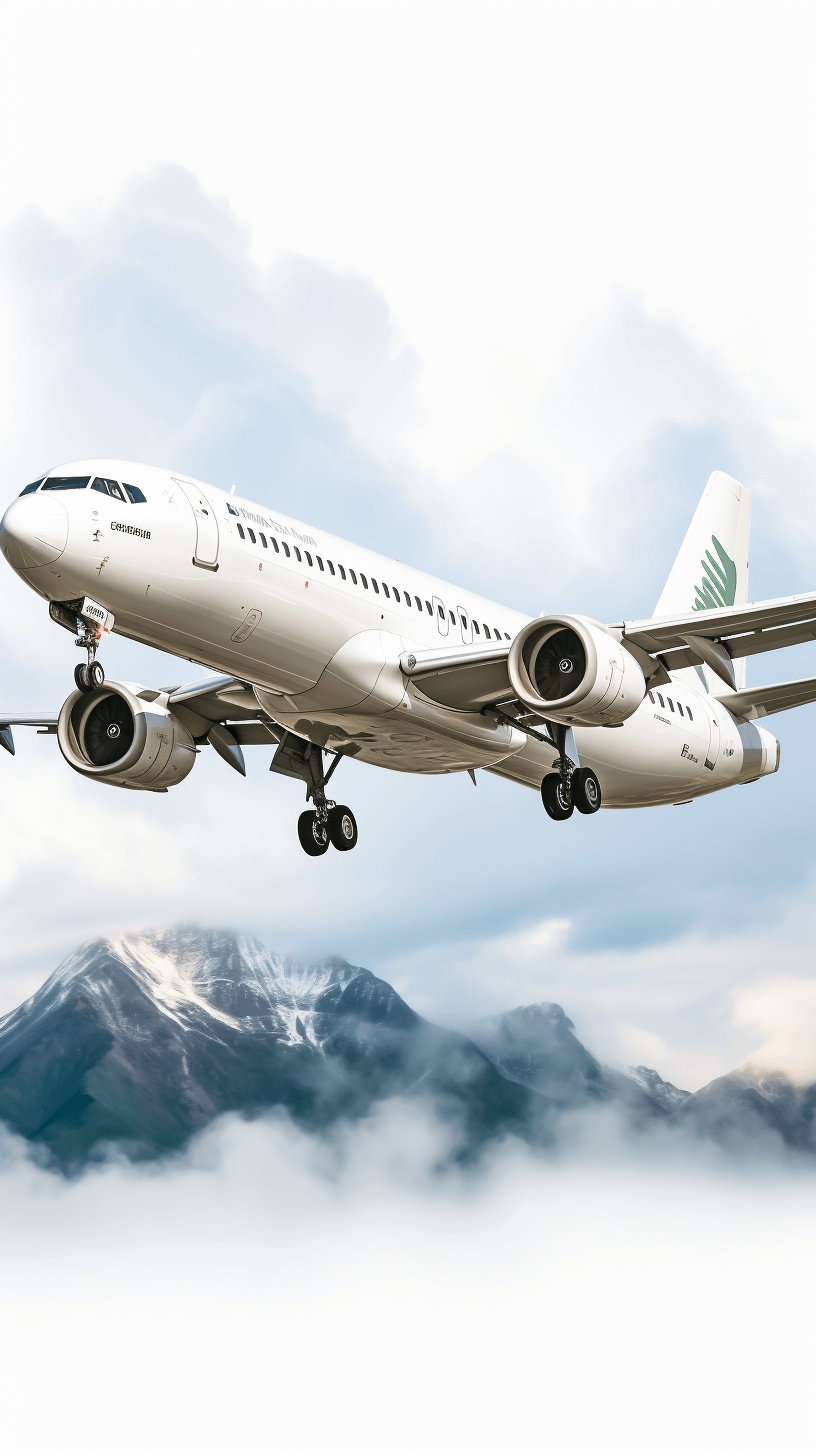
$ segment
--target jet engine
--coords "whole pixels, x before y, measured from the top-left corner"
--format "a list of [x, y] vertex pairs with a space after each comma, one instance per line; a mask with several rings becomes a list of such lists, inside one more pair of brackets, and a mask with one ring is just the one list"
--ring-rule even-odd
[[644, 698], [646, 690], [644, 674], [637, 660], [600, 624], [583, 617], [560, 616], [537, 619], [522, 629], [511, 645], [508, 662], [508, 672], [514, 692], [524, 704], [544, 717], [563, 724], [588, 726], [617, 725], [632, 715]]
[[110, 785], [161, 792], [182, 781], [192, 769], [196, 752], [194, 741], [189, 731], [167, 705], [167, 695], [135, 684], [110, 682], [91, 692], [75, 692], [68, 697], [61, 710], [57, 729], [59, 747], [68, 764], [81, 774]]

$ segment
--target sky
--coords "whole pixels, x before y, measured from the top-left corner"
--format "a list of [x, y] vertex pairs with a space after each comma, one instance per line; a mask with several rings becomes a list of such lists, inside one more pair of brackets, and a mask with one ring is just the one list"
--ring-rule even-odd
[[[0, 509], [44, 469], [82, 456], [110, 455], [172, 466], [528, 611], [575, 611], [611, 621], [652, 611], [710, 471], [723, 468], [752, 489], [751, 596], [758, 599], [814, 589], [816, 422], [813, 9], [804, 4], [451, 3], [340, 0], [104, 3], [5, 2], [0, 18]], [[283, 1121], [222, 1122], [171, 1163], [136, 1171], [113, 1159], [84, 1178], [60, 1184], [4, 1134], [0, 1149], [3, 1410], [28, 1450], [138, 1450], [380, 1451], [387, 1422], [392, 1450], [675, 1451], [813, 1450], [807, 1383], [814, 1185], [809, 1173], [770, 1154], [750, 1167], [654, 1140], [633, 1150], [614, 1118], [575, 1127], [571, 1155], [544, 1161], [508, 1144], [471, 1177], [433, 1177], [440, 1130], [389, 1106], [336, 1146], [308, 1144]], [[21, 1002], [84, 939], [188, 921], [230, 927], [306, 957], [337, 953], [391, 981], [417, 1011], [451, 1026], [531, 1001], [558, 1001], [594, 1054], [615, 1065], [645, 1064], [692, 1091], [746, 1060], [816, 1079], [812, 706], [770, 720], [783, 745], [780, 774], [685, 807], [548, 821], [535, 794], [486, 775], [406, 778], [347, 762], [333, 781], [361, 827], [355, 854], [309, 861], [295, 840], [301, 786], [268, 773], [267, 751], [249, 748], [246, 781], [203, 752], [192, 775], [168, 795], [124, 794], [71, 774], [50, 738], [19, 730], [15, 759], [0, 753], [0, 1014]], [[0, 707], [54, 712], [73, 686], [74, 646], [9, 568], [0, 571]], [[107, 676], [159, 686], [197, 678], [199, 669], [115, 638], [104, 650]], [[812, 646], [749, 663], [752, 683], [815, 674]]]
[[[142, 7], [135, 16], [83, 3], [7, 8], [4, 19], [0, 284], [4, 502], [47, 466], [100, 453], [175, 466], [530, 611], [572, 609], [610, 621], [651, 611], [711, 468], [729, 470], [753, 490], [751, 596], [758, 598], [811, 589], [814, 536], [810, 158], [813, 121], [801, 76], [812, 25], [806, 8], [713, 7], [546, 6], [259, 5]], [[531, 793], [483, 775], [408, 780], [344, 764], [342, 790], [362, 826], [356, 854], [309, 863], [293, 837], [301, 787], [266, 774], [265, 752], [251, 749], [246, 783], [211, 755], [168, 797], [125, 796], [70, 775], [51, 741], [19, 731], [17, 759], [1, 764], [7, 832], [0, 854], [0, 1002], [10, 1009], [79, 941], [112, 930], [201, 919], [256, 933], [270, 946], [306, 954], [340, 953], [392, 980], [418, 1010], [452, 1025], [529, 1000], [559, 1000], [595, 1053], [617, 1063], [646, 1062], [693, 1088], [773, 1043], [778, 1018], [745, 1016], [777, 995], [790, 1023], [810, 987], [809, 908], [814, 880], [809, 708], [775, 720], [783, 744], [780, 776], [691, 806], [550, 824]], [[9, 570], [2, 573], [3, 699], [15, 708], [54, 710], [70, 687], [75, 650]], [[190, 666], [117, 640], [107, 648], [107, 674], [157, 685], [189, 679]], [[751, 666], [767, 680], [813, 673], [811, 648]], [[76, 868], [91, 860], [92, 887]]]

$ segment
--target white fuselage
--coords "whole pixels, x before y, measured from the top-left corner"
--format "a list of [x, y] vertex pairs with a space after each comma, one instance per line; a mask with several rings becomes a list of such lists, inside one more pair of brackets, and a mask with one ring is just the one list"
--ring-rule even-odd
[[[88, 460], [61, 466], [51, 475], [113, 478], [139, 488], [145, 502], [134, 505], [89, 488], [25, 495], [12, 503], [3, 520], [3, 550], [16, 571], [44, 598], [62, 602], [88, 595], [114, 615], [116, 632], [252, 684], [261, 707], [278, 723], [329, 748], [353, 737], [361, 760], [406, 772], [443, 773], [482, 767], [537, 789], [553, 761], [553, 749], [486, 715], [440, 707], [406, 681], [399, 667], [400, 653], [431, 648], [509, 643], [530, 617], [181, 473], [113, 460]], [[630, 718], [618, 728], [575, 728], [577, 754], [598, 773], [606, 808], [680, 802], [768, 772], [777, 741], [752, 725], [740, 725], [688, 670], [655, 693], [648, 695]]]

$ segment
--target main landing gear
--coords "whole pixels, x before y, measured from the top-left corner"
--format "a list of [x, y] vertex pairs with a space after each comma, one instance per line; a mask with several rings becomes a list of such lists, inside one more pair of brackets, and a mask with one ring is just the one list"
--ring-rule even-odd
[[83, 618], [78, 619], [79, 634], [75, 640], [75, 645], [87, 651], [87, 664], [83, 663], [77, 664], [74, 671], [74, 678], [77, 689], [84, 693], [103, 687], [105, 675], [101, 662], [96, 661], [96, 653], [101, 634], [99, 627]]
[[558, 821], [568, 819], [576, 808], [581, 814], [592, 814], [601, 808], [601, 790], [599, 779], [590, 767], [577, 768], [566, 754], [566, 728], [561, 725], [548, 724], [559, 753], [553, 767], [555, 771], [545, 776], [541, 785], [542, 802], [546, 811], [551, 818]]
[[352, 811], [346, 806], [334, 804], [325, 801], [315, 810], [308, 810], [301, 814], [298, 821], [298, 836], [302, 847], [309, 856], [317, 856], [326, 853], [331, 843], [339, 851], [351, 850], [356, 846], [358, 838], [357, 824]]
[[358, 830], [354, 813], [346, 806], [337, 804], [326, 797], [326, 787], [342, 756], [342, 751], [336, 751], [330, 767], [324, 773], [324, 751], [322, 747], [287, 730], [283, 735], [270, 766], [271, 771], [303, 780], [306, 786], [306, 797], [315, 805], [301, 814], [298, 821], [298, 838], [303, 849], [311, 858], [323, 855], [332, 846], [341, 852], [353, 849], [358, 841]]

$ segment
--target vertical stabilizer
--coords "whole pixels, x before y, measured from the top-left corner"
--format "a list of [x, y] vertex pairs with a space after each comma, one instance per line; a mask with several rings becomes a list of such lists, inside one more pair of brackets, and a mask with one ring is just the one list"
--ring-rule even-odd
[[[710, 477], [656, 607], [654, 616], [677, 616], [691, 611], [705, 611], [730, 605], [742, 605], [747, 601], [750, 518], [750, 491], [723, 471], [714, 471]], [[685, 669], [683, 675], [694, 672], [707, 689], [720, 693], [726, 688], [721, 679], [708, 668]], [[737, 690], [745, 686], [745, 658], [734, 661]]]

